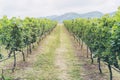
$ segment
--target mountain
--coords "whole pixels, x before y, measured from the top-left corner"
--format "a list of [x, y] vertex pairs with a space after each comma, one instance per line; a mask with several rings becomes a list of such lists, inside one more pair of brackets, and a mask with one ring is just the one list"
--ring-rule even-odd
[[[63, 22], [64, 20], [68, 20], [78, 18], [96, 18], [94, 17], [99, 18], [104, 15], [104, 14], [98, 11], [92, 11], [94, 12], [90, 12], [82, 14], [74, 13], [75, 12], [66, 13], [62, 15], [58, 16], [57, 15], [49, 16], [45, 17], [52, 20], [55, 20], [59, 22]], [[110, 15], [114, 15], [115, 13], [116, 12], [112, 12], [111, 14], [110, 12]]]
[[76, 18], [80, 17], [79, 16], [79, 14], [75, 13], [67, 13], [60, 16], [58, 16], [55, 18], [51, 20], [56, 20], [60, 22], [65, 21], [63, 20], [68, 20]]
[[98, 18], [104, 15], [103, 13], [96, 11], [92, 11], [94, 12], [89, 12], [84, 14], [80, 14], [80, 17], [83, 18], [92, 18], [97, 17]]
[[112, 15], [110, 16], [115, 15], [116, 12], [112, 12], [108, 14]]
[[54, 15], [50, 16], [47, 16], [46, 18], [54, 20], [57, 16], [58, 15]]

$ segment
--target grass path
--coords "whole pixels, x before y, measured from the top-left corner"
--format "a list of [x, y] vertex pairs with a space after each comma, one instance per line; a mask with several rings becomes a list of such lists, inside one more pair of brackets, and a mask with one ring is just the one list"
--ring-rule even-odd
[[78, 66], [74, 66], [77, 64], [78, 64], [78, 63], [75, 56], [73, 47], [71, 41], [70, 37], [67, 33], [66, 29], [64, 28], [62, 24], [58, 25], [60, 26], [60, 44], [58, 48], [56, 50], [56, 57], [55, 64], [59, 73], [57, 74], [59, 74], [58, 78], [61, 80], [80, 80], [79, 69], [79, 67]]
[[[55, 52], [56, 56], [55, 60], [55, 64], [59, 74], [58, 77], [59, 79], [63, 80], [67, 80], [68, 78], [67, 69], [66, 60], [64, 56], [64, 54], [65, 54], [67, 50], [65, 46], [66, 43], [63, 41], [65, 41], [63, 37], [65, 36], [61, 33], [64, 33], [60, 30], [61, 31], [60, 34], [60, 44], [58, 48], [57, 48]], [[60, 24], [59, 26], [61, 26]]]

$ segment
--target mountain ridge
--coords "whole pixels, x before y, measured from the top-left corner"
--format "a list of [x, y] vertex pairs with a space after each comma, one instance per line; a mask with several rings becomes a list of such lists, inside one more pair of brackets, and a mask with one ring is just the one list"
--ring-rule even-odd
[[[89, 12], [81, 14], [73, 12], [66, 13], [58, 16], [56, 15], [48, 16], [44, 17], [52, 20], [55, 20], [59, 22], [63, 22], [64, 20], [68, 20], [78, 18], [99, 18], [103, 16], [104, 14], [102, 12], [96, 11], [91, 11], [93, 12]], [[116, 13], [114, 12], [112, 12], [110, 13], [107, 14], [113, 15]]]

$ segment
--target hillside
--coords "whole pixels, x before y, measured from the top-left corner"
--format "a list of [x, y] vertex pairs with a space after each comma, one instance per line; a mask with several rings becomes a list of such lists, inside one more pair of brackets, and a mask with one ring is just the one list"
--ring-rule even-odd
[[100, 17], [104, 14], [103, 13], [96, 11], [92, 11], [94, 12], [83, 13], [85, 14], [80, 14], [72, 12], [63, 14], [64, 15], [56, 16], [57, 15], [49, 16], [45, 17], [51, 19], [53, 20], [56, 20], [60, 22], [62, 22], [64, 20], [68, 20], [76, 18], [89, 18]]
[[[63, 22], [61, 21], [68, 20], [78, 18], [96, 18], [94, 17], [98, 18], [104, 15], [104, 14], [98, 11], [95, 11], [86, 13], [82, 14], [79, 14], [74, 12], [66, 13], [62, 15], [56, 16], [58, 15], [47, 16], [46, 18], [53, 20], [57, 20], [59, 22]], [[116, 14], [114, 13], [116, 12], [112, 12], [108, 14], [113, 15]]]

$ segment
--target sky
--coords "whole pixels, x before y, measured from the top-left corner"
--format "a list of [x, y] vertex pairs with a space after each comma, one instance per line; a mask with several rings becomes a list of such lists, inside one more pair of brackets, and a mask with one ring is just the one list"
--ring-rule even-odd
[[94, 11], [99, 11], [103, 13], [108, 13], [116, 11], [117, 9], [120, 5], [120, 0], [0, 0], [0, 16], [7, 15], [9, 17], [15, 16], [18, 17], [16, 16], [24, 17], [28, 16], [33, 17], [40, 17], [54, 15], [60, 15], [68, 12], [72, 12], [83, 13]]

